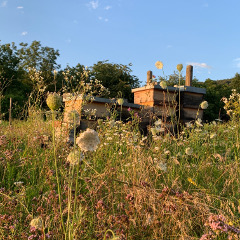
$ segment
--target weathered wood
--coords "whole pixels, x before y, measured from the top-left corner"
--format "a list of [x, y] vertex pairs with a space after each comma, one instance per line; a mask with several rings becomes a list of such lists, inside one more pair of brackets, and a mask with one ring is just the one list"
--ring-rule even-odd
[[191, 86], [192, 84], [193, 69], [193, 66], [192, 65], [188, 65], [186, 68], [186, 75], [185, 86]]
[[152, 81], [152, 71], [148, 71], [147, 74], [147, 84], [150, 84]]

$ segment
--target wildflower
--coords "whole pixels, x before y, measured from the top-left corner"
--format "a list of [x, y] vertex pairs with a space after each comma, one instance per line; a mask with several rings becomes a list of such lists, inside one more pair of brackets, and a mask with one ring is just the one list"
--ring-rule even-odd
[[154, 136], [158, 133], [157, 132], [156, 128], [152, 128], [150, 129], [153, 136]]
[[193, 126], [192, 123], [188, 122], [185, 123], [187, 128], [191, 128]]
[[88, 128], [85, 132], [81, 133], [79, 137], [76, 140], [76, 142], [81, 149], [81, 150], [86, 151], [95, 151], [97, 148], [97, 146], [100, 142], [98, 135], [98, 134], [95, 130], [91, 129]]
[[43, 222], [41, 217], [37, 217], [37, 218], [32, 219], [30, 223], [30, 226], [40, 230], [44, 229], [43, 228]]
[[156, 127], [157, 126], [158, 126], [162, 124], [162, 120], [160, 119], [158, 120], [154, 123]]
[[193, 179], [189, 178], [187, 179], [188, 181], [189, 182], [194, 185], [197, 186], [197, 184]]
[[25, 183], [21, 181], [17, 182], [14, 182], [14, 185], [19, 186], [23, 185]]
[[155, 64], [156, 68], [158, 69], [162, 69], [163, 67], [163, 63], [161, 61], [157, 61]]
[[207, 101], [203, 101], [200, 105], [201, 108], [203, 109], [207, 109], [208, 107], [208, 102]]
[[190, 156], [191, 154], [192, 156], [193, 150], [193, 149], [189, 147], [187, 149], [186, 147], [185, 153]]
[[210, 139], [212, 139], [216, 137], [218, 135], [216, 133], [212, 133], [211, 135], [210, 133]]
[[79, 123], [80, 119], [80, 115], [79, 114], [76, 110], [74, 110], [70, 111], [67, 115], [67, 122], [70, 123], [74, 123], [75, 120], [75, 123]]
[[162, 162], [159, 162], [156, 166], [158, 169], [164, 172], [167, 172], [167, 164]]
[[71, 151], [68, 156], [67, 159], [67, 160], [71, 165], [75, 165], [79, 163], [80, 163], [83, 158], [83, 154], [78, 150], [76, 149], [72, 151]]
[[123, 105], [124, 101], [124, 99], [123, 98], [119, 98], [118, 100], [117, 98], [117, 102], [119, 105]]
[[176, 67], [179, 72], [181, 72], [183, 68], [183, 65], [182, 64], [178, 64]]
[[49, 108], [53, 111], [57, 110], [62, 104], [62, 101], [61, 96], [59, 96], [55, 91], [54, 93], [50, 93], [47, 98], [46, 101], [47, 104]]
[[167, 88], [167, 84], [166, 81], [161, 81], [160, 84], [161, 88], [166, 89]]
[[169, 150], [165, 150], [164, 153], [166, 155], [170, 155], [170, 151]]
[[202, 121], [199, 117], [195, 122], [197, 126], [202, 127], [203, 125], [202, 126]]

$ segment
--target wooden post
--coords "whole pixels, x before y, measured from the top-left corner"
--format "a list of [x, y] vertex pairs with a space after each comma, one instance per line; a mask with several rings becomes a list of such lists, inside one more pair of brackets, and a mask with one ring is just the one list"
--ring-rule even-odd
[[12, 98], [10, 98], [10, 102], [9, 111], [9, 125], [11, 125], [12, 115], [11, 117], [12, 113], [11, 115], [12, 103]]
[[152, 71], [148, 71], [147, 74], [147, 84], [150, 84], [152, 81]]
[[185, 86], [191, 86], [192, 84], [193, 69], [193, 66], [192, 65], [188, 65], [186, 68], [186, 75]]

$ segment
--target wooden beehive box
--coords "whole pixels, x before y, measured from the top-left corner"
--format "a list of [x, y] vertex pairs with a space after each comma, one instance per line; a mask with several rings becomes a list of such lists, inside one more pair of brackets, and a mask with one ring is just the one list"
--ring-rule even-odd
[[137, 104], [145, 106], [151, 107], [153, 112], [158, 116], [169, 115], [175, 113], [176, 104], [177, 88], [173, 87], [168, 87], [167, 89], [163, 89], [160, 85], [148, 85], [143, 87], [131, 90], [134, 94], [134, 104]]
[[202, 88], [198, 88], [189, 86], [181, 86], [180, 89], [180, 107], [181, 113], [180, 118], [181, 116], [181, 121], [184, 123], [195, 120], [198, 118], [202, 119], [203, 117], [203, 111], [200, 107], [200, 105], [203, 101], [204, 100], [204, 96], [206, 93], [206, 89]]

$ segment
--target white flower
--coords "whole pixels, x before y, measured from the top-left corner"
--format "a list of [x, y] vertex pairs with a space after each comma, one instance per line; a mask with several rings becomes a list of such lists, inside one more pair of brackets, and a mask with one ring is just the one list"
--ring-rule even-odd
[[166, 155], [170, 155], [170, 151], [169, 150], [165, 150], [164, 153]]
[[203, 109], [207, 109], [208, 107], [208, 102], [207, 101], [203, 101], [200, 105], [201, 108]]
[[21, 181], [17, 182], [14, 182], [14, 185], [19, 186], [23, 185], [25, 183]]
[[74, 123], [74, 119], [76, 124], [79, 123], [80, 119], [80, 115], [79, 114], [76, 110], [73, 110], [67, 113], [67, 122], [73, 124]]
[[162, 124], [162, 120], [160, 119], [158, 120], [154, 123], [156, 127], [157, 126], [158, 126]]
[[203, 125], [202, 126], [202, 121], [199, 117], [195, 122], [197, 126], [198, 126], [202, 127]]
[[80, 135], [76, 140], [76, 142], [82, 151], [95, 151], [97, 148], [97, 146], [100, 142], [98, 135], [98, 134], [95, 130], [91, 129], [88, 128], [85, 132], [81, 133]]
[[191, 128], [193, 126], [192, 123], [188, 122], [185, 123], [187, 128]]
[[32, 219], [30, 223], [30, 226], [40, 230], [44, 229], [43, 228], [43, 222], [41, 217], [37, 217], [37, 218]]
[[158, 162], [160, 163], [157, 163], [156, 167], [160, 170], [164, 172], [168, 171], [167, 170], [167, 164], [162, 162]]
[[188, 155], [192, 155], [193, 151], [193, 149], [189, 147], [187, 149], [186, 147], [185, 153]]
[[218, 135], [216, 133], [212, 133], [211, 135], [210, 133], [210, 139], [212, 139], [216, 137]]
[[117, 98], [117, 102], [119, 105], [123, 105], [124, 101], [124, 99], [123, 98], [119, 98], [118, 100]]
[[84, 156], [83, 155], [78, 149], [74, 149], [76, 150], [71, 151], [68, 156], [67, 159], [67, 160], [71, 165], [75, 165], [79, 163], [80, 163]]
[[166, 89], [167, 88], [167, 84], [166, 81], [161, 81], [160, 84], [161, 88]]
[[155, 64], [156, 68], [158, 69], [162, 69], [163, 67], [163, 63], [161, 61], [157, 61]]

